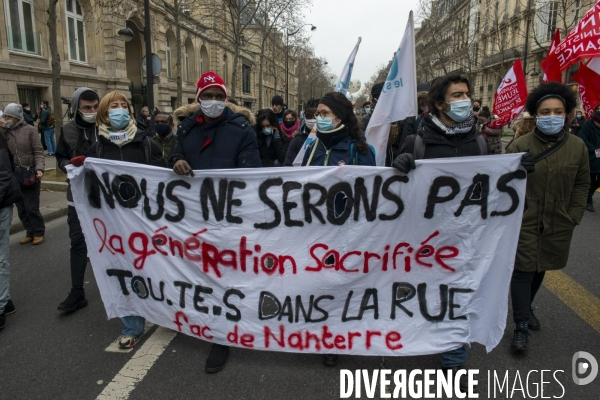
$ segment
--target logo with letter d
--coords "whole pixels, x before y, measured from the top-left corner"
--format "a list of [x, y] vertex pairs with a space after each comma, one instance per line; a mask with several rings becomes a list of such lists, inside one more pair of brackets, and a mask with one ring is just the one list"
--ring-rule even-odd
[[[580, 385], [587, 385], [594, 381], [598, 374], [598, 363], [596, 359], [589, 353], [582, 351], [578, 351], [580, 352], [575, 353], [572, 359], [572, 377], [575, 384]], [[584, 378], [580, 378], [581, 375], [585, 375], [589, 370], [589, 375]]]

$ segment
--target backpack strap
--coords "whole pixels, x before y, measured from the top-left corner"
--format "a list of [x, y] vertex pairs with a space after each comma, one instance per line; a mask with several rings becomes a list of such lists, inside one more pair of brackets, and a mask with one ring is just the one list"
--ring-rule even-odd
[[318, 144], [319, 143], [319, 139], [318, 138], [311, 143], [310, 143], [306, 153], [305, 154], [305, 160], [307, 156], [308, 158], [305, 165], [306, 166], [310, 166], [311, 163]]
[[358, 152], [357, 150], [355, 154], [354, 147], [354, 142], [351, 142], [350, 145], [350, 152], [352, 163], [352, 165], [358, 165]]
[[487, 142], [485, 138], [481, 135], [480, 135], [476, 137], [476, 140], [479, 147], [480, 153], [480, 155], [487, 155]]
[[176, 146], [176, 142], [177, 138], [176, 134], [173, 134], [172, 136], [171, 143], [171, 147], [169, 157], [173, 155]]
[[420, 160], [424, 158], [425, 153], [426, 145], [423, 140], [422, 136], [421, 136], [417, 134], [415, 138], [413, 150], [413, 156], [416, 160]]
[[560, 149], [566, 143], [570, 136], [570, 135], [571, 134], [567, 133], [564, 139], [554, 145], [553, 146], [534, 156], [534, 163], [536, 163], [547, 157]]
[[143, 148], [145, 160], [146, 164], [149, 165], [150, 163], [150, 151], [151, 145], [150, 140], [148, 136], [145, 136], [143, 140]]

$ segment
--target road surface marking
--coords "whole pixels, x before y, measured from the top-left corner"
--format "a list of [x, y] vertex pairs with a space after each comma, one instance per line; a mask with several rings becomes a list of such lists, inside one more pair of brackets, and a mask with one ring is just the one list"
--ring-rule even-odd
[[141, 382], [149, 370], [177, 334], [178, 332], [159, 326], [155, 331], [144, 343], [107, 386], [97, 398], [97, 400], [106, 400], [127, 399], [138, 383]]
[[548, 289], [573, 311], [600, 334], [600, 300], [574, 280], [564, 273], [560, 271], [550, 271], [545, 274], [544, 286]]
[[[107, 352], [123, 353], [127, 353], [131, 352], [134, 348], [123, 349], [119, 348], [118, 344], [120, 336], [115, 339], [115, 341], [110, 344], [105, 350]], [[144, 334], [148, 332], [155, 325], [150, 322], [146, 320], [144, 330]]]

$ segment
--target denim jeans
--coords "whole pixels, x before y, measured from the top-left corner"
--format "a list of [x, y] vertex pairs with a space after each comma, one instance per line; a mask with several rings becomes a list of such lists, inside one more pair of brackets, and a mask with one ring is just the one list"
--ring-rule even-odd
[[120, 319], [123, 325], [122, 335], [128, 335], [136, 337], [142, 334], [144, 330], [145, 320], [143, 317], [135, 316], [130, 316], [126, 317], [121, 317]]
[[444, 368], [450, 368], [462, 366], [466, 362], [467, 356], [467, 350], [465, 346], [460, 347], [460, 348], [443, 353], [440, 355], [440, 359], [441, 363]]
[[9, 255], [9, 234], [13, 211], [13, 206], [11, 205], [6, 207], [0, 208], [0, 314], [4, 312], [4, 308], [10, 298], [9, 291], [10, 276]]
[[44, 135], [47, 147], [48, 152], [49, 156], [55, 154], [56, 149], [56, 145], [54, 133], [55, 133], [55, 128], [53, 127], [49, 127], [44, 130]]

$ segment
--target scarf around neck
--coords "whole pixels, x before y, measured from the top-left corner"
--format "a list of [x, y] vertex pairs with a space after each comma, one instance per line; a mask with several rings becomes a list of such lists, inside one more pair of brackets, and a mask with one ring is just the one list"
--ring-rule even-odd
[[[118, 130], [113, 130], [112, 128], [105, 125], [100, 125], [98, 131], [99, 135], [103, 137], [110, 142], [120, 147], [121, 147], [131, 142], [135, 137], [137, 133], [137, 127], [133, 120], [130, 120], [128, 124], [124, 129]], [[117, 143], [111, 140], [110, 135], [118, 132], [127, 132], [127, 139], [121, 142]]]
[[284, 133], [288, 136], [289, 139], [292, 139], [294, 133], [298, 131], [299, 125], [299, 119], [296, 119], [295, 123], [292, 127], [288, 128], [285, 125], [283, 120], [280, 124], [280, 127]]
[[450, 125], [446, 124], [442, 121], [436, 116], [432, 114], [432, 120], [436, 126], [440, 128], [444, 133], [451, 135], [465, 133], [469, 132], [475, 125], [477, 121], [476, 117], [472, 113], [466, 120], [461, 123], [458, 123], [454, 125]]

